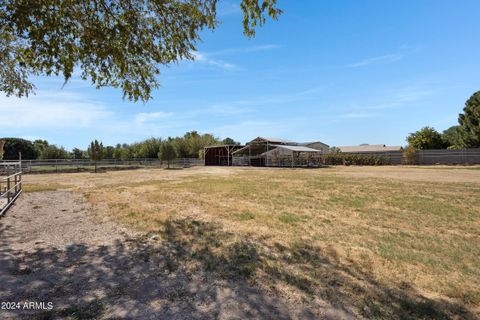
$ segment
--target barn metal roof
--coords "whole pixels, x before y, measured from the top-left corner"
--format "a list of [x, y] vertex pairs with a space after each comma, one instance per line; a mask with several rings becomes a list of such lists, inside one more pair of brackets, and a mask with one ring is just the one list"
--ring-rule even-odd
[[304, 146], [286, 145], [275, 145], [275, 147], [286, 149], [297, 152], [313, 152], [320, 153], [323, 151]]

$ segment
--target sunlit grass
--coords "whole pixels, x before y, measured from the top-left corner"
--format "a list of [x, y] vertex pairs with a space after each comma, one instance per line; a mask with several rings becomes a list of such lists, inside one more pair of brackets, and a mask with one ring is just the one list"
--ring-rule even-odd
[[[163, 171], [157, 171], [154, 175], [134, 181], [117, 173], [115, 183], [105, 184], [96, 175], [82, 176], [100, 181], [83, 190], [91, 203], [127, 226], [146, 232], [163, 232], [174, 227], [179, 243], [192, 243], [191, 256], [199, 258], [209, 268], [218, 268], [219, 261], [235, 265], [225, 257], [231, 257], [235, 261], [244, 261], [243, 251], [255, 250], [258, 257], [253, 261], [247, 260], [245, 269], [237, 269], [267, 286], [285, 285], [299, 290], [307, 295], [318, 295], [331, 301], [352, 299], [351, 303], [359, 308], [368, 308], [367, 316], [384, 314], [387, 302], [391, 297], [380, 298], [372, 288], [372, 279], [393, 290], [398, 290], [412, 299], [397, 301], [401, 308], [413, 308], [416, 316], [440, 317], [435, 308], [428, 304], [413, 304], [414, 296], [406, 287], [427, 297], [448, 299], [478, 313], [480, 303], [480, 188], [480, 184], [459, 182], [451, 183], [365, 177], [351, 177], [336, 174], [337, 168], [322, 170], [240, 170], [228, 175]], [[250, 242], [253, 248], [235, 247], [236, 243]], [[199, 233], [197, 225], [215, 228]], [[324, 266], [334, 264], [340, 271], [333, 272]], [[232, 256], [232, 247], [239, 251]], [[332, 291], [331, 286], [336, 286], [338, 290]], [[439, 169], [438, 176], [446, 170]], [[231, 270], [221, 270], [230, 274]]]

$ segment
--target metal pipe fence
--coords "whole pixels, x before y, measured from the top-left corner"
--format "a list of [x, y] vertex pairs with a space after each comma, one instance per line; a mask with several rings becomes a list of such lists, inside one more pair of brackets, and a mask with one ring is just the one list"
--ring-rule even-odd
[[0, 217], [3, 216], [8, 209], [15, 201], [19, 197], [22, 192], [23, 188], [22, 181], [22, 166], [20, 161], [16, 162], [0, 163]]
[[[137, 169], [149, 167], [167, 167], [167, 161], [161, 161], [157, 158], [136, 158], [134, 159], [106, 159], [98, 161], [94, 161], [89, 159], [55, 159], [33, 160], [22, 160], [21, 164], [23, 173], [52, 173], [75, 172], [95, 171], [95, 169], [100, 171], [109, 170], [116, 170]], [[203, 160], [195, 158], [179, 158], [171, 161], [169, 166], [176, 168], [184, 168], [194, 166], [203, 165]], [[3, 161], [4, 164], [14, 163], [14, 161]]]

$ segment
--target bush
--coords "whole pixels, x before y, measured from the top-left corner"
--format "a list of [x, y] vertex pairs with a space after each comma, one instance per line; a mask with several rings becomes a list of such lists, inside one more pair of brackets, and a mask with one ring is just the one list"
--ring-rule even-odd
[[367, 165], [372, 166], [383, 165], [387, 165], [390, 163], [383, 156], [375, 155], [353, 154], [344, 154], [341, 153], [337, 154], [327, 154], [323, 156], [323, 164], [328, 165]]
[[413, 165], [418, 163], [418, 151], [415, 147], [411, 146], [409, 146], [403, 150], [403, 163]]

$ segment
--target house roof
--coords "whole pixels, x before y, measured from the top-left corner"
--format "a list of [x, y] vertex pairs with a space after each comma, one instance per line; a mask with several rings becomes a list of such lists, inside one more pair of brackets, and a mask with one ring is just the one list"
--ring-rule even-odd
[[383, 144], [378, 144], [374, 145], [370, 145], [348, 146], [341, 146], [337, 148], [339, 148], [341, 152], [350, 153], [372, 152], [381, 152], [394, 151], [398, 151], [402, 150], [402, 146], [387, 146]]

